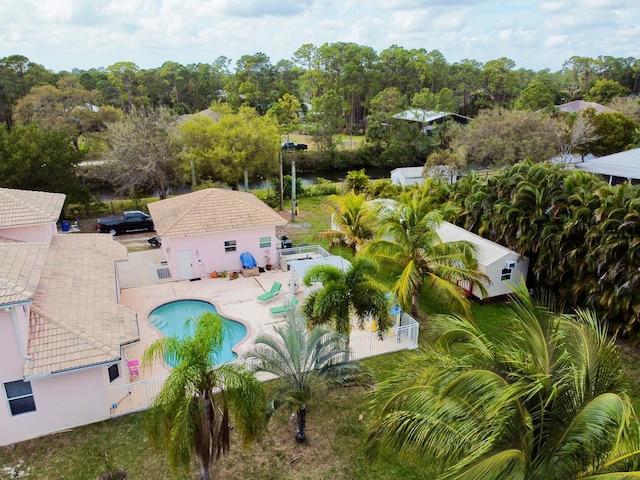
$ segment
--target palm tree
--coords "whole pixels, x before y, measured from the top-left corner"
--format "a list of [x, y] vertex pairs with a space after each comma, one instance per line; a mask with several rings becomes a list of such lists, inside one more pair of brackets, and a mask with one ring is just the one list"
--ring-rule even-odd
[[325, 207], [326, 211], [331, 215], [331, 229], [324, 230], [316, 234], [320, 237], [333, 238], [333, 243], [342, 243], [355, 254], [362, 245], [373, 237], [375, 219], [364, 195], [356, 194], [352, 191], [344, 195], [340, 196], [334, 195], [330, 197], [330, 201]]
[[359, 363], [354, 361], [342, 361], [348, 350], [344, 336], [324, 326], [315, 326], [312, 330], [307, 330], [306, 320], [295, 307], [287, 312], [285, 323], [274, 328], [275, 335], [261, 335], [256, 338], [255, 344], [244, 357], [255, 362], [255, 371], [272, 374], [278, 377], [269, 400], [269, 412], [273, 413], [280, 408], [295, 408], [297, 417], [296, 442], [303, 443], [306, 438], [306, 418], [307, 406], [312, 399], [333, 388], [367, 384], [371, 379], [370, 375], [363, 372]]
[[262, 385], [252, 374], [241, 366], [232, 364], [213, 366], [212, 355], [221, 352], [223, 337], [223, 325], [219, 315], [206, 311], [197, 320], [189, 319], [196, 325], [193, 336], [160, 338], [144, 351], [143, 365], [149, 365], [157, 360], [165, 359], [174, 366], [147, 414], [145, 425], [148, 438], [154, 446], [167, 448], [170, 466], [174, 472], [180, 467], [188, 469], [194, 454], [200, 462], [200, 475], [203, 480], [210, 479], [210, 463], [227, 452], [230, 447], [230, 418], [233, 413], [235, 430], [239, 432], [245, 442], [253, 440], [261, 431], [265, 423], [265, 397]]
[[391, 318], [389, 314], [389, 300], [385, 295], [387, 290], [372, 278], [377, 274], [377, 266], [373, 259], [360, 255], [353, 260], [349, 269], [345, 271], [331, 265], [317, 265], [309, 269], [303, 279], [303, 283], [308, 286], [315, 282], [321, 282], [323, 285], [321, 289], [311, 292], [303, 305], [302, 310], [310, 325], [317, 325], [331, 323], [336, 332], [345, 336], [348, 344], [351, 327], [351, 314], [354, 313], [362, 329], [367, 318], [371, 318], [377, 322], [379, 337], [383, 337], [385, 332], [391, 327]]
[[581, 311], [573, 315], [555, 314], [550, 309], [533, 303], [523, 283], [501, 323], [504, 337], [493, 341], [472, 321], [454, 317], [440, 317], [431, 322], [437, 347], [420, 355], [393, 378], [382, 383], [371, 398], [371, 411], [374, 418], [367, 445], [371, 456], [388, 447], [436, 466], [444, 479], [503, 479], [522, 480], [615, 479], [640, 478], [640, 473], [629, 474], [620, 472], [637, 472], [640, 465], [640, 435], [637, 421], [629, 399], [624, 392], [623, 373], [614, 340], [607, 337], [606, 328], [591, 312]]
[[400, 265], [402, 270], [393, 288], [393, 292], [403, 309], [410, 310], [413, 316], [417, 317], [419, 313], [418, 306], [419, 296], [424, 284], [428, 282], [435, 293], [452, 307], [457, 306], [466, 311], [469, 305], [464, 292], [455, 282], [467, 282], [478, 285], [484, 290], [482, 282], [486, 277], [477, 271], [476, 247], [468, 241], [443, 242], [436, 231], [442, 222], [441, 212], [432, 209], [419, 192], [405, 196], [398, 201], [387, 200], [381, 209], [380, 229], [376, 239], [366, 245], [364, 252], [372, 255], [384, 263]]

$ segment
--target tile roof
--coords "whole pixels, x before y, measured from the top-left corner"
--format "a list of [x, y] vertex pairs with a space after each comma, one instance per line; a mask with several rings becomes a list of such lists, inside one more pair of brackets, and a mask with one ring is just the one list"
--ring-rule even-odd
[[36, 291], [45, 262], [49, 247], [47, 243], [22, 243], [8, 240], [0, 239], [0, 305], [28, 301], [32, 299]]
[[36, 292], [34, 296], [29, 325], [29, 340], [27, 352], [32, 358], [24, 363], [24, 376], [34, 376], [67, 370], [120, 359], [120, 346], [139, 340], [139, 335], [136, 314], [118, 303], [115, 267], [114, 262], [127, 259], [126, 248], [108, 236], [96, 234], [79, 234], [75, 235], [57, 235], [53, 237]]
[[591, 108], [595, 109], [597, 113], [610, 112], [615, 112], [616, 110], [594, 102], [589, 102], [581, 100], [576, 100], [564, 104], [558, 105], [558, 109], [565, 112], [573, 113]]
[[149, 211], [152, 217], [158, 236], [169, 236], [216, 232], [257, 227], [286, 225], [287, 221], [267, 205], [251, 193], [222, 189], [210, 188], [148, 204]]
[[65, 199], [65, 194], [0, 188], [0, 228], [41, 224], [46, 223], [57, 222], [59, 218]]

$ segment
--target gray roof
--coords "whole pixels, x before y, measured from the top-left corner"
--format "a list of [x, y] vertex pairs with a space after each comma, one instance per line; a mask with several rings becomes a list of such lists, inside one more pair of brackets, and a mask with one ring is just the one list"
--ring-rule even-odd
[[602, 175], [634, 179], [640, 179], [640, 148], [638, 148], [596, 158], [582, 163], [574, 164], [575, 168]]
[[615, 110], [595, 102], [589, 102], [581, 100], [577, 100], [562, 104], [557, 106], [559, 110], [570, 113], [573, 113], [591, 108], [595, 109], [597, 113], [610, 112], [615, 112]]
[[400, 175], [406, 179], [411, 178], [421, 178], [423, 175], [423, 171], [424, 167], [420, 166], [421, 167], [403, 167], [397, 168], [391, 171], [391, 173], [396, 173]]
[[418, 109], [411, 109], [394, 115], [393, 118], [419, 122], [423, 123], [427, 123], [444, 118], [449, 116], [470, 121], [470, 118], [450, 112], [440, 111], [434, 111]]

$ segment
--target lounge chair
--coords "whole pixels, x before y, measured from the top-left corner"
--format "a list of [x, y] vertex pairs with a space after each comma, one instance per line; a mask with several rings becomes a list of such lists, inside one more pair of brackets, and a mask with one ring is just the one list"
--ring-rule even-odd
[[258, 296], [258, 300], [264, 303], [267, 303], [273, 300], [279, 293], [283, 285], [279, 282], [274, 282], [270, 290], [261, 295]]
[[291, 301], [281, 306], [275, 307], [270, 308], [271, 315], [275, 317], [285, 315], [289, 310], [297, 305], [300, 300], [296, 297], [292, 297]]
[[139, 365], [139, 361], [137, 360], [132, 360], [127, 362], [127, 364], [129, 371], [130, 377], [139, 377], [139, 371], [138, 367]]

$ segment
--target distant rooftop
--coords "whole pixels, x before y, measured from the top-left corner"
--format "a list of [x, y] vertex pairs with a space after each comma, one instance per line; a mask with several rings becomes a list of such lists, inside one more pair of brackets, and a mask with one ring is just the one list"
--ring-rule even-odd
[[591, 108], [595, 109], [597, 113], [610, 112], [615, 112], [615, 110], [595, 102], [589, 102], [581, 100], [577, 100], [562, 104], [557, 106], [559, 110], [569, 113], [573, 113]]

